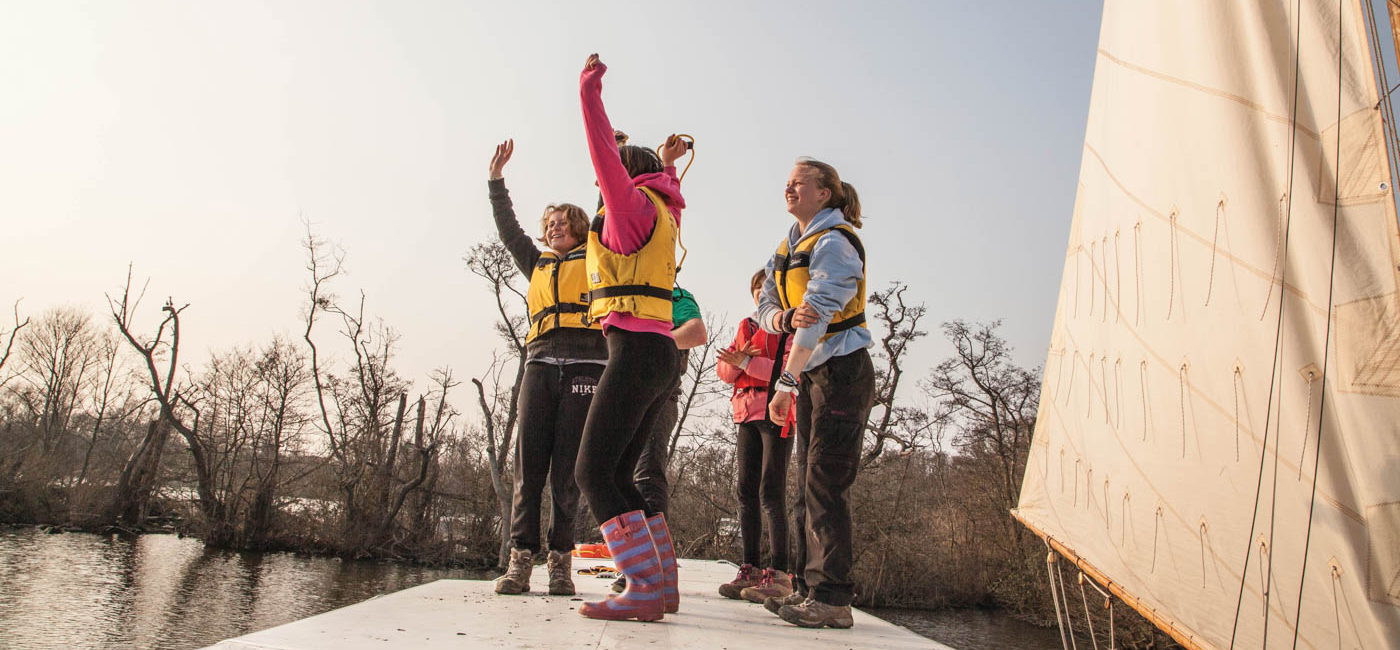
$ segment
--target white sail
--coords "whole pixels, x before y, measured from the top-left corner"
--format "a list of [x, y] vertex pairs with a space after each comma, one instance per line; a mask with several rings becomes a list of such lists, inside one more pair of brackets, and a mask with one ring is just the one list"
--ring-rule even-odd
[[1400, 648], [1400, 243], [1367, 15], [1357, 0], [1107, 0], [1104, 13], [1077, 196], [1037, 425], [1016, 516], [1102, 575], [1174, 636], [1202, 648]]

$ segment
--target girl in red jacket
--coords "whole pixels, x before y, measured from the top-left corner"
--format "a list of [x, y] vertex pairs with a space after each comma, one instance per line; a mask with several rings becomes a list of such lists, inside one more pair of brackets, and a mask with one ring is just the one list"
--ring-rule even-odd
[[[726, 597], [760, 603], [769, 596], [782, 597], [792, 593], [788, 562], [787, 520], [785, 502], [786, 471], [793, 441], [768, 419], [768, 397], [777, 357], [787, 338], [765, 332], [751, 316], [741, 322], [732, 345], [718, 353], [717, 373], [722, 380], [734, 386], [731, 402], [735, 422], [738, 426], [737, 449], [739, 516], [743, 550], [743, 562], [735, 579], [720, 586], [719, 592]], [[760, 571], [760, 518], [765, 519], [769, 528], [770, 554], [768, 566]], [[751, 279], [751, 292], [757, 305], [766, 275], [762, 269]]]

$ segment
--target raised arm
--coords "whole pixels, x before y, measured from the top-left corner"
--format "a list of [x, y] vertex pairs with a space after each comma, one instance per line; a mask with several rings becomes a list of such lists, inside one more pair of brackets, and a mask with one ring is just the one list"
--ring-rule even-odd
[[589, 56], [580, 77], [580, 96], [587, 143], [599, 187], [610, 218], [642, 213], [649, 216], [654, 212], [649, 201], [633, 184], [631, 176], [621, 162], [613, 130], [601, 100], [601, 80], [607, 69], [596, 53]]
[[513, 140], [508, 140], [497, 146], [489, 167], [488, 190], [498, 234], [500, 238], [524, 275], [528, 278], [540, 256], [540, 252], [532, 240], [522, 229], [513, 210], [513, 205], [503, 179], [503, 169], [513, 153]]

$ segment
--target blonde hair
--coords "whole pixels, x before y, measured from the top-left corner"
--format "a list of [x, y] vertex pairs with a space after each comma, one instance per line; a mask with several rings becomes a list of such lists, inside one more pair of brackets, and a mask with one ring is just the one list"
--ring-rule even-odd
[[860, 204], [857, 192], [851, 184], [841, 181], [838, 173], [834, 167], [826, 163], [809, 158], [798, 158], [797, 165], [806, 167], [814, 171], [820, 186], [831, 192], [831, 197], [827, 202], [825, 207], [840, 209], [844, 216], [845, 220], [857, 228], [862, 228]]
[[548, 245], [546, 237], [550, 215], [556, 212], [561, 212], [565, 215], [569, 228], [569, 232], [580, 245], [587, 240], [589, 225], [587, 214], [580, 206], [568, 203], [551, 204], [546, 207], [540, 219], [541, 229], [541, 235], [538, 241]]

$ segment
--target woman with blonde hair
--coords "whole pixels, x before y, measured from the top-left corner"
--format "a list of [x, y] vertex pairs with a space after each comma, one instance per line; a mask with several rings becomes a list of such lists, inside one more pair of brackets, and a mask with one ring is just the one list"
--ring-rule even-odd
[[588, 407], [608, 357], [600, 325], [587, 319], [585, 254], [588, 220], [584, 209], [569, 203], [547, 205], [541, 217], [539, 242], [547, 248], [542, 252], [518, 224], [501, 172], [513, 153], [512, 139], [497, 146], [489, 168], [488, 190], [499, 236], [523, 274], [530, 278], [527, 296], [529, 327], [526, 340], [526, 363], [518, 400], [519, 423], [515, 449], [514, 492], [511, 527], [511, 556], [506, 573], [495, 581], [496, 594], [527, 593], [534, 560], [542, 550], [540, 530], [542, 493], [548, 477], [552, 503], [547, 560], [550, 595], [571, 595], [576, 593], [571, 575], [571, 554], [579, 492], [573, 473]]
[[757, 321], [767, 332], [792, 334], [793, 343], [769, 404], [769, 418], [781, 427], [793, 420], [796, 436], [797, 475], [795, 591], [785, 597], [769, 597], [763, 605], [785, 620], [798, 626], [848, 628], [853, 624], [850, 605], [853, 599], [851, 517], [847, 495], [858, 471], [864, 426], [874, 398], [874, 368], [868, 351], [872, 339], [865, 323], [865, 250], [855, 230], [862, 225], [859, 199], [854, 187], [843, 181], [833, 166], [812, 159], [798, 159], [784, 190], [788, 212], [796, 219], [768, 264]]

